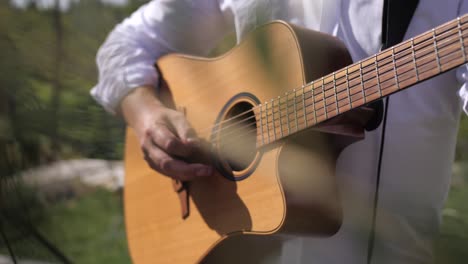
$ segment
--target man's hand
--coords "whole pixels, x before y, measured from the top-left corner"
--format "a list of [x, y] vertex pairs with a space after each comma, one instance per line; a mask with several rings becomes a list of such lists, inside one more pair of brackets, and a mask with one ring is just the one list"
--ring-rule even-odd
[[128, 125], [134, 129], [138, 137], [146, 161], [151, 168], [163, 174], [182, 181], [192, 180], [196, 178], [209, 176], [213, 174], [213, 168], [208, 165], [186, 161], [189, 157], [199, 146], [199, 141], [194, 131], [182, 113], [178, 112], [163, 105], [156, 96], [152, 87], [141, 87], [136, 89], [124, 98], [121, 104], [122, 113]]

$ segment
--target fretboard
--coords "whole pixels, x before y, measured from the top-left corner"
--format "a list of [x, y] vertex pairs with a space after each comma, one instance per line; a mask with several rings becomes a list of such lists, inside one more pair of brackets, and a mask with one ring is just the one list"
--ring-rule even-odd
[[383, 51], [375, 55], [332, 73], [272, 100], [264, 103], [254, 108], [257, 125], [257, 147], [261, 147], [308, 128], [355, 108], [362, 106], [404, 89], [454, 68], [467, 62], [468, 27], [468, 15], [463, 16]]

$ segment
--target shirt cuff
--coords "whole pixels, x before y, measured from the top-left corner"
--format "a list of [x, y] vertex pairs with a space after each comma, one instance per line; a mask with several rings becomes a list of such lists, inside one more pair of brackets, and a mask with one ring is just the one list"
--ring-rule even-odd
[[97, 85], [92, 88], [91, 93], [92, 97], [109, 112], [113, 114], [119, 113], [120, 104], [124, 97], [134, 90], [136, 88], [143, 86], [156, 86], [158, 82], [158, 75], [154, 66], [153, 67], [154, 62], [142, 62], [137, 64], [132, 64], [131, 67], [123, 67], [123, 70], [121, 74], [106, 75], [106, 77], [100, 80]]

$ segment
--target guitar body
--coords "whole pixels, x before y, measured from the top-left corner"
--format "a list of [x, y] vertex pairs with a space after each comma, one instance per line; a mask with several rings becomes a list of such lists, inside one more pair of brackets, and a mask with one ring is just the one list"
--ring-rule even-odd
[[[191, 182], [176, 186], [171, 179], [150, 169], [144, 160], [138, 140], [131, 129], [127, 129], [125, 156], [125, 217], [129, 247], [134, 263], [181, 263], [216, 262], [214, 255], [225, 256], [224, 264], [231, 253], [237, 258], [241, 255], [236, 246], [264, 239], [259, 237], [283, 233], [306, 235], [332, 235], [339, 229], [342, 217], [335, 177], [335, 161], [342, 147], [363, 135], [362, 129], [349, 138], [335, 126], [325, 126], [299, 133], [273, 144], [258, 149], [254, 155], [250, 155], [249, 161], [233, 169], [225, 166], [211, 178]], [[341, 42], [327, 35], [298, 28], [282, 22], [273, 22], [256, 30], [239, 45], [221, 57], [209, 59], [173, 54], [160, 59], [157, 64], [165, 83], [159, 92], [167, 104], [185, 113], [187, 118], [202, 139], [218, 144], [220, 139], [212, 128], [216, 123], [232, 117], [237, 108], [241, 109], [271, 100], [294, 88], [300, 88], [306, 83], [351, 63], [350, 56]], [[235, 133], [226, 138], [235, 141], [243, 141], [242, 135]], [[246, 260], [252, 260], [252, 256], [246, 256]]]

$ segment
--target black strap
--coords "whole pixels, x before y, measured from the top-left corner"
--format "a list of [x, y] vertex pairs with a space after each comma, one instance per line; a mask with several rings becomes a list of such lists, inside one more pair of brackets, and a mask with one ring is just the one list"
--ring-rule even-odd
[[[384, 0], [381, 37], [382, 35], [382, 50], [400, 43], [403, 39], [419, 1], [417, 0]], [[373, 119], [370, 120], [366, 126], [366, 131], [371, 131], [377, 128], [381, 124], [383, 117], [383, 104], [382, 100], [379, 100], [368, 105], [373, 108], [376, 113]]]
[[384, 7], [382, 25], [382, 39], [383, 49], [396, 45], [402, 41], [418, 4], [419, 0], [384, 0]]
[[[384, 6], [382, 24], [382, 50], [400, 43], [403, 39], [418, 4], [419, 0], [384, 0]], [[367, 263], [370, 264], [372, 259], [374, 246], [377, 209], [379, 197], [379, 190], [381, 174], [382, 162], [384, 147], [387, 118], [389, 103], [389, 97], [386, 97], [385, 108], [383, 111], [383, 104], [380, 99], [379, 103], [373, 107], [377, 107], [377, 113], [383, 113], [383, 118], [382, 131], [379, 154], [376, 179], [376, 183], [374, 195], [372, 220], [368, 243], [368, 248]]]

